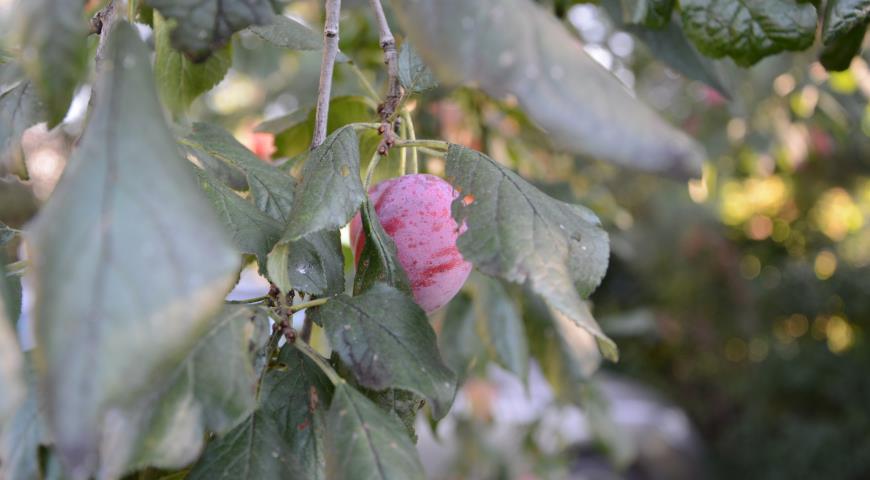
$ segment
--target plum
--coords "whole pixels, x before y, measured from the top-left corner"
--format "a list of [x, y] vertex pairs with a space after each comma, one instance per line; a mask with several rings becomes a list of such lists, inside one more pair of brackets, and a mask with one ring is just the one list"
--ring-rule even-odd
[[[369, 193], [376, 213], [385, 231], [395, 241], [399, 261], [407, 274], [415, 301], [428, 313], [435, 311], [450, 301], [458, 292], [469, 276], [472, 266], [470, 262], [465, 261], [456, 246], [456, 239], [465, 229], [465, 224], [458, 228], [451, 214], [451, 203], [458, 195], [451, 185], [437, 176], [425, 174], [413, 174], [386, 180], [374, 186]], [[359, 212], [351, 222], [350, 229], [351, 242], [356, 262], [358, 262], [365, 242], [365, 235], [363, 231]]]

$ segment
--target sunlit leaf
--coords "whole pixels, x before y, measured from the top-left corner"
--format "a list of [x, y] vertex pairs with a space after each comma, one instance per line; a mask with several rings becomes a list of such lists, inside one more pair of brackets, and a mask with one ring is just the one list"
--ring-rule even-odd
[[738, 65], [749, 66], [767, 56], [788, 50], [802, 50], [810, 46], [814, 40], [817, 20], [816, 10], [812, 3], [795, 0], [775, 0], [755, 1], [733, 0], [682, 0], [680, 4], [684, 28], [687, 35], [703, 53], [716, 58], [727, 56], [732, 58]]
[[333, 349], [353, 373], [356, 379], [362, 386], [376, 390], [398, 388], [418, 393], [428, 399], [436, 418], [442, 418], [450, 408], [455, 392], [455, 376], [444, 364], [438, 351], [435, 334], [425, 314], [410, 297], [387, 285], [379, 283], [357, 297], [337, 296], [319, 308], [319, 316]]
[[358, 478], [387, 480], [392, 479], [424, 479], [425, 475], [417, 452], [399, 420], [389, 416], [368, 399], [347, 384], [341, 384], [336, 388], [330, 408], [327, 423], [327, 478], [335, 479]]
[[47, 116], [48, 126], [52, 127], [60, 122], [68, 111], [75, 89], [85, 75], [88, 55], [87, 44], [87, 21], [84, 15], [83, 3], [79, 0], [29, 0], [18, 5], [21, 9], [20, 22], [21, 63], [43, 100]]
[[105, 437], [111, 411], [153, 389], [155, 381], [169, 372], [207, 328], [236, 277], [239, 260], [234, 248], [197, 185], [189, 164], [182, 158], [165, 123], [153, 83], [148, 50], [133, 27], [122, 22], [110, 33], [107, 66], [96, 82], [94, 111], [55, 191], [25, 235], [34, 273], [36, 355], [42, 398], [58, 450], [73, 475], [88, 476], [96, 471], [99, 447]]
[[480, 0], [473, 2], [462, 0], [393, 0], [400, 23], [422, 57], [444, 83], [471, 83], [494, 97], [513, 97], [534, 122], [544, 129], [557, 147], [634, 168], [667, 174], [681, 178], [699, 176], [704, 153], [699, 144], [663, 120], [648, 107], [633, 97], [614, 76], [586, 54], [579, 42], [553, 15], [528, 0]]
[[154, 16], [154, 32], [155, 52], [154, 69], [157, 88], [163, 102], [173, 113], [178, 114], [184, 112], [197, 97], [211, 89], [224, 78], [232, 63], [232, 58], [230, 48], [226, 47], [217, 51], [202, 63], [194, 63], [170, 45], [170, 23], [165, 20], [159, 14]]
[[357, 137], [353, 127], [343, 127], [327, 137], [324, 143], [310, 152], [302, 171], [302, 177], [297, 189], [287, 230], [283, 240], [293, 241], [320, 230], [337, 229], [348, 223], [366, 197], [360, 178], [359, 165], [359, 147]]
[[212, 52], [225, 46], [235, 32], [251, 25], [262, 25], [268, 23], [274, 14], [273, 6], [269, 0], [145, 0], [146, 4], [150, 5], [168, 19], [177, 20], [177, 26], [171, 30], [171, 38], [173, 46], [182, 51], [195, 61], [205, 60]]
[[319, 50], [322, 46], [322, 40], [319, 34], [307, 26], [292, 18], [287, 17], [283, 15], [274, 15], [264, 25], [253, 26], [249, 28], [251, 32], [274, 45], [294, 50]]
[[614, 360], [617, 355], [616, 346], [602, 331], [591, 316], [584, 315], [586, 308], [581, 296], [589, 295], [597, 286], [606, 272], [609, 256], [608, 238], [595, 215], [584, 207], [555, 200], [539, 191], [516, 174], [481, 153], [456, 145], [451, 145], [447, 156], [446, 177], [461, 194], [452, 204], [453, 215], [458, 224], [467, 223], [468, 229], [457, 239], [457, 246], [465, 259], [472, 262], [483, 273], [523, 285], [528, 283], [534, 291], [543, 296], [551, 306], [558, 309], [598, 338], [605, 356]]

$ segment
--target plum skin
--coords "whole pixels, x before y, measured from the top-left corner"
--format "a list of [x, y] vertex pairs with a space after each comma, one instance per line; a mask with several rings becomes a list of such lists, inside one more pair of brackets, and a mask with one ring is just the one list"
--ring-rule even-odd
[[[451, 203], [458, 195], [451, 185], [439, 177], [427, 174], [414, 174], [393, 178], [379, 183], [370, 189], [369, 196], [382, 227], [396, 244], [398, 260], [407, 274], [415, 301], [428, 313], [434, 312], [449, 302], [459, 291], [471, 272], [472, 264], [464, 260], [456, 245], [457, 237], [466, 230], [465, 224], [459, 229], [451, 214]], [[350, 236], [355, 262], [359, 262], [365, 240], [360, 214], [356, 214], [350, 225]]]

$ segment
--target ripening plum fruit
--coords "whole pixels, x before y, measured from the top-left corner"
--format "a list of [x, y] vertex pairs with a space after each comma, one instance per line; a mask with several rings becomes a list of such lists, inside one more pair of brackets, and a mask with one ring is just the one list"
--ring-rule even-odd
[[[380, 222], [386, 232], [396, 244], [399, 261], [407, 274], [415, 300], [428, 314], [445, 305], [455, 296], [469, 276], [472, 267], [471, 263], [465, 261], [456, 246], [456, 239], [465, 229], [464, 225], [460, 229], [451, 215], [451, 203], [458, 194], [451, 185], [438, 177], [426, 174], [414, 174], [390, 179], [376, 185], [370, 191], [370, 198]], [[351, 243], [357, 263], [364, 247], [365, 237], [363, 231], [359, 212], [350, 224]]]

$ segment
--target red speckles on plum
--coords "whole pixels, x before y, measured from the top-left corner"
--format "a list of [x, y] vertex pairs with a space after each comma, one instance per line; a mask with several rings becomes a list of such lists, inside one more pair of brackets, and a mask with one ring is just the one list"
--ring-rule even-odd
[[[371, 189], [370, 196], [381, 224], [396, 244], [399, 260], [408, 275], [415, 299], [426, 312], [432, 312], [447, 303], [458, 291], [470, 273], [471, 264], [465, 261], [456, 247], [456, 238], [466, 228], [458, 228], [450, 213], [451, 203], [459, 194], [441, 178], [430, 175], [407, 175], [382, 182]], [[360, 219], [358, 214], [351, 223], [351, 240], [356, 258], [360, 256], [364, 242]]]

